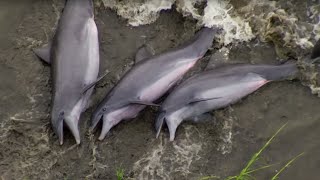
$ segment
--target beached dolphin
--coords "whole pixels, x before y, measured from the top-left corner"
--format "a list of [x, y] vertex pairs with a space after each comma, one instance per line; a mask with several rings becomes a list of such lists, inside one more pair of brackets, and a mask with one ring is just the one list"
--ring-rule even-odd
[[172, 50], [154, 56], [147, 47], [140, 48], [136, 55], [136, 63], [123, 77], [119, 82], [107, 95], [94, 112], [92, 118], [92, 129], [96, 127], [101, 118], [103, 119], [102, 129], [99, 140], [103, 139], [111, 128], [116, 125], [122, 120], [136, 117], [140, 111], [146, 107], [146, 105], [154, 105], [153, 102], [165, 94], [197, 61], [199, 59], [203, 57], [212, 44], [215, 30], [211, 28], [202, 28], [190, 41]]
[[242, 98], [250, 94], [269, 82], [283, 80], [291, 78], [295, 78], [298, 74], [298, 69], [296, 63], [287, 63], [289, 64], [277, 65], [263, 65], [241, 64], [229, 64], [221, 65], [211, 70], [205, 71], [193, 76], [182, 83], [172, 91], [168, 97], [166, 98], [161, 106], [160, 111], [155, 124], [157, 133], [156, 137], [160, 136], [159, 135], [165, 119], [170, 135], [170, 141], [174, 140], [177, 127], [185, 119], [196, 121], [202, 120], [201, 119], [200, 115], [209, 111], [225, 107], [238, 101]]
[[51, 73], [53, 81], [53, 90], [51, 116], [51, 121], [55, 132], [59, 138], [60, 144], [63, 144], [63, 126], [64, 122], [70, 129], [78, 145], [80, 142], [80, 138], [78, 124], [81, 113], [85, 110], [93, 89], [93, 87], [97, 79], [99, 68], [99, 53], [98, 34], [96, 25], [94, 21], [94, 12], [92, 0], [67, 0], [66, 4], [58, 24], [52, 43], [42, 48], [33, 51], [42, 59], [51, 65]]

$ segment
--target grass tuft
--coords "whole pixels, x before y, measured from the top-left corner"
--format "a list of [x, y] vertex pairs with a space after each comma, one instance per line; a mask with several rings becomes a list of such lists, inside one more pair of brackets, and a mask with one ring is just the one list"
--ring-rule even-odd
[[293, 158], [284, 166], [277, 172], [279, 173], [277, 173], [273, 176], [271, 180], [277, 180], [279, 175], [283, 172], [281, 171], [283, 171], [288, 167], [297, 159], [305, 153], [300, 153], [300, 154]]
[[[254, 169], [252, 169], [253, 165], [258, 161], [261, 154], [271, 143], [273, 140], [281, 131], [287, 124], [286, 122], [285, 124], [278, 129], [275, 133], [264, 145], [260, 150], [251, 157], [250, 161], [249, 161], [244, 169], [243, 168], [239, 174], [240, 175], [230, 176], [225, 179], [226, 180], [248, 180], [257, 179], [251, 174], [253, 173], [264, 169], [269, 168], [279, 163], [264, 166]], [[298, 158], [304, 154], [303, 152], [292, 159], [285, 165], [273, 176], [271, 180], [277, 180], [280, 174], [288, 167]], [[200, 180], [219, 179], [217, 176], [208, 176], [200, 179]]]
[[285, 124], [280, 127], [276, 132], [264, 145], [258, 152], [253, 155], [248, 163], [244, 169], [243, 168], [239, 175], [229, 177], [225, 180], [234, 180], [232, 179], [239, 180], [247, 180], [254, 179], [251, 175], [251, 173], [264, 169], [268, 168], [274, 165], [269, 165], [265, 166], [252, 170], [251, 169], [254, 164], [258, 161], [261, 154], [271, 143], [272, 141], [279, 133], [287, 124], [286, 122]]
[[119, 167], [116, 171], [117, 180], [124, 180], [124, 169], [120, 168]]

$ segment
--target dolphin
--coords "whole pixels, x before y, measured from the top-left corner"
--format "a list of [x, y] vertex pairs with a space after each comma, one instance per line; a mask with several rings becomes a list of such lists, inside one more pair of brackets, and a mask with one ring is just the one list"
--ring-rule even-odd
[[80, 144], [80, 138], [78, 124], [81, 113], [86, 109], [88, 101], [92, 93], [94, 85], [99, 79], [97, 79], [99, 70], [99, 54], [98, 33], [94, 18], [94, 10], [92, 0], [67, 0], [55, 33], [52, 42], [39, 49], [34, 50], [35, 54], [43, 60], [51, 65], [51, 74], [53, 81], [53, 89], [51, 111], [51, 121], [53, 128], [59, 139], [61, 146], [63, 143], [63, 127], [65, 123], [72, 133], [75, 139], [77, 144]]
[[269, 82], [283, 80], [297, 77], [299, 71], [295, 63], [287, 63], [289, 64], [273, 65], [260, 64], [256, 65], [250, 64], [226, 64], [218, 66], [213, 69], [205, 71], [191, 77], [182, 83], [172, 91], [162, 104], [155, 125], [157, 133], [156, 137], [158, 138], [164, 121], [166, 122], [170, 135], [170, 141], [174, 140], [177, 127], [184, 120], [198, 121], [202, 120], [201, 115], [212, 110], [214, 110], [226, 107], [237, 102], [242, 98], [252, 93], [264, 85]]
[[203, 57], [212, 44], [216, 29], [204, 27], [198, 31], [192, 39], [180, 46], [173, 49], [157, 55], [153, 54], [150, 47], [146, 46], [142, 46], [138, 51], [135, 59], [136, 63], [121, 79], [117, 85], [112, 89], [98, 106], [92, 116], [92, 124], [91, 129], [94, 129], [100, 120], [103, 119], [102, 130], [98, 139], [102, 141], [110, 129], [124, 119], [128, 119], [135, 118], [141, 110], [142, 110], [148, 105], [156, 105], [152, 103], [162, 96], [192, 67], [199, 59]]

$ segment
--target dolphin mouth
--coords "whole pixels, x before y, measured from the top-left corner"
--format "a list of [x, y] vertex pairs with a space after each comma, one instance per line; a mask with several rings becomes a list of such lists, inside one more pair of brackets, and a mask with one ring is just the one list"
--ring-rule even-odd
[[54, 129], [56, 133], [58, 136], [60, 145], [64, 144], [63, 143], [63, 132], [64, 124], [67, 125], [68, 128], [71, 132], [77, 144], [80, 144], [80, 134], [78, 125], [78, 121], [77, 120], [72, 118], [73, 119], [67, 118], [59, 118], [59, 121], [55, 124], [53, 124]]
[[100, 115], [95, 115], [93, 116], [91, 125], [89, 129], [90, 131], [94, 131], [94, 129], [95, 129], [97, 125], [100, 121], [102, 118], [103, 114], [98, 114]]
[[161, 111], [158, 116], [155, 123], [156, 134], [156, 138], [159, 138], [159, 136], [163, 126], [165, 118], [166, 118], [166, 113], [165, 111]]
[[77, 144], [80, 144], [80, 135], [79, 131], [78, 122], [76, 119], [70, 118], [65, 118], [64, 120], [67, 125], [69, 129], [73, 135]]

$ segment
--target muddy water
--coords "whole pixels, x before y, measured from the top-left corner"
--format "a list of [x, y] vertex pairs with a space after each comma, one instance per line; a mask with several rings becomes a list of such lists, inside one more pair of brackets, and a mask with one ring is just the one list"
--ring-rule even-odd
[[[310, 93], [310, 89], [302, 85], [298, 80], [283, 82], [271, 83], [229, 108], [212, 112], [212, 119], [208, 122], [198, 124], [186, 123], [179, 127], [175, 143], [168, 142], [168, 131], [164, 129], [159, 139], [155, 139], [153, 123], [157, 110], [150, 108], [145, 110], [134, 120], [124, 122], [115, 127], [107, 138], [101, 142], [96, 139], [97, 134], [88, 133], [88, 126], [90, 122], [90, 115], [99, 101], [132, 65], [136, 50], [143, 44], [148, 43], [159, 53], [165, 50], [176, 46], [193, 35], [196, 29], [196, 22], [190, 19], [186, 19], [173, 10], [162, 12], [159, 18], [153, 24], [136, 27], [127, 26], [127, 22], [113, 11], [96, 5], [96, 21], [100, 34], [101, 71], [110, 71], [109, 75], [98, 85], [93, 95], [91, 107], [81, 117], [81, 131], [82, 145], [76, 146], [73, 138], [67, 130], [64, 145], [60, 146], [51, 128], [49, 118], [51, 90], [50, 67], [38, 60], [31, 50], [47, 42], [51, 37], [64, 2], [59, 1], [17, 0], [13, 2], [5, 1], [0, 2], [0, 142], [0, 178], [8, 179], [116, 179], [115, 173], [117, 168], [123, 168], [127, 179], [198, 179], [203, 176], [210, 175], [224, 177], [238, 173], [250, 158], [282, 124], [288, 122], [287, 126], [267, 149], [260, 160], [260, 165], [278, 163], [282, 164], [256, 174], [258, 179], [269, 179], [287, 161], [301, 152], [306, 153], [281, 175], [281, 179], [293, 180], [308, 179], [319, 179], [320, 157], [317, 153], [320, 148], [320, 141], [318, 137], [320, 129], [320, 99]], [[231, 61], [257, 63], [278, 63], [274, 45], [253, 40], [249, 43], [243, 43], [227, 46], [230, 50], [229, 57]], [[206, 56], [192, 71], [200, 71], [215, 50], [211, 50]]]

